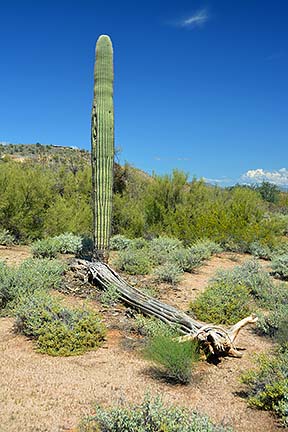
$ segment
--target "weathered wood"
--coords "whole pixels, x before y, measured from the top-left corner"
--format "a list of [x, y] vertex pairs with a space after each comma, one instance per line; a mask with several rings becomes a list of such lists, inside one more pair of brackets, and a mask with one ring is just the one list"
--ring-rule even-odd
[[180, 332], [184, 335], [178, 338], [180, 343], [186, 340], [197, 339], [207, 354], [209, 354], [217, 358], [223, 356], [241, 357], [242, 355], [237, 349], [234, 344], [236, 338], [242, 327], [257, 321], [257, 317], [253, 315], [243, 319], [233, 326], [227, 329], [221, 326], [204, 323], [195, 319], [181, 311], [150, 296], [131, 286], [118, 274], [113, 269], [103, 262], [92, 262], [84, 260], [75, 260], [71, 265], [71, 269], [77, 273], [81, 273], [81, 278], [86, 280], [98, 287], [105, 290], [113, 286], [119, 296], [119, 299], [128, 305], [146, 315], [155, 317], [170, 325], [177, 324]]

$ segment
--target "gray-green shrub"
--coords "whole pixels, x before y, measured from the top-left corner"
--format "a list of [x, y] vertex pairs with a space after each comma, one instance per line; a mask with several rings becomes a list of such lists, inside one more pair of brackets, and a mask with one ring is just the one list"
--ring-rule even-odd
[[284, 280], [288, 280], [288, 253], [286, 253], [286, 254], [274, 256], [271, 263], [272, 273], [277, 277]]
[[110, 248], [111, 250], [120, 251], [127, 249], [131, 242], [131, 240], [122, 235], [118, 234], [113, 236], [112, 236], [110, 240]]
[[145, 252], [141, 250], [127, 249], [120, 251], [118, 256], [115, 261], [116, 268], [129, 274], [134, 275], [138, 275], [136, 274], [142, 275], [149, 274], [151, 270], [152, 266], [148, 256]]
[[105, 409], [97, 406], [95, 415], [88, 417], [82, 421], [79, 427], [79, 432], [173, 432], [232, 432], [232, 429], [220, 425], [216, 425], [211, 422], [208, 417], [199, 414], [186, 408], [170, 405], [165, 405], [159, 397], [152, 399], [148, 394], [140, 405], [131, 405], [121, 406]]
[[58, 289], [61, 285], [62, 277], [65, 271], [66, 267], [65, 263], [57, 260], [43, 259], [27, 259], [17, 267], [10, 268], [4, 263], [0, 262], [0, 307], [3, 308], [9, 304], [10, 309], [18, 301], [20, 297], [29, 295], [32, 296], [35, 291], [40, 290]]
[[246, 286], [249, 290], [252, 295], [256, 298], [262, 299], [267, 297], [267, 292], [270, 292], [273, 286], [273, 281], [268, 272], [264, 270], [256, 259], [254, 259], [245, 261], [242, 265], [236, 267], [231, 270], [219, 270], [213, 278], [211, 279], [212, 283], [215, 282], [227, 284], [241, 284]]
[[0, 245], [6, 246], [10, 246], [14, 244], [15, 242], [15, 238], [8, 230], [4, 229], [0, 229]]
[[105, 328], [100, 318], [95, 312], [83, 308], [79, 309], [70, 309], [62, 306], [60, 302], [47, 293], [39, 290], [31, 296], [23, 296], [15, 308], [16, 323], [15, 321], [15, 330], [31, 338], [36, 340], [37, 351], [51, 355], [59, 356], [77, 355], [87, 351], [98, 347], [103, 340], [105, 335]]
[[38, 258], [56, 258], [59, 252], [59, 248], [58, 243], [57, 241], [51, 238], [46, 239], [38, 240], [32, 244], [31, 249], [33, 257]]
[[78, 236], [71, 233], [65, 233], [58, 236], [48, 238], [40, 240], [38, 240], [32, 244], [31, 248], [33, 256], [39, 258], [55, 258], [59, 253], [68, 254], [66, 253], [76, 254], [80, 252], [82, 248], [82, 237]]
[[162, 282], [166, 282], [170, 284], [174, 285], [180, 282], [183, 271], [181, 267], [179, 265], [168, 262], [166, 262], [160, 266], [155, 269], [154, 274], [155, 277], [157, 281]]

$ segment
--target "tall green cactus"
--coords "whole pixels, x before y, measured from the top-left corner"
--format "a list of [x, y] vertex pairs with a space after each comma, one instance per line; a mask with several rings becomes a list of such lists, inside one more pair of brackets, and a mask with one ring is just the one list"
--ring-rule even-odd
[[113, 95], [113, 49], [111, 41], [109, 37], [105, 35], [101, 35], [96, 44], [96, 58], [94, 72], [94, 95], [92, 111], [91, 142], [92, 180], [93, 208], [94, 259], [107, 262], [109, 254], [109, 245], [111, 229], [112, 211], [113, 175], [114, 153], [114, 118]]

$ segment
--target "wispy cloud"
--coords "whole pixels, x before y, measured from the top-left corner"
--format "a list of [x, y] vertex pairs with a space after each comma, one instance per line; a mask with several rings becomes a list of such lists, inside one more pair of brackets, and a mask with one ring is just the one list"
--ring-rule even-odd
[[249, 170], [241, 176], [241, 180], [252, 183], [260, 183], [264, 181], [267, 181], [276, 185], [281, 186], [288, 186], [288, 171], [286, 168], [282, 168], [278, 170], [270, 171], [263, 170], [262, 168], [257, 168], [259, 169]]
[[206, 9], [202, 9], [202, 10], [197, 11], [193, 14], [185, 18], [178, 22], [178, 26], [190, 28], [202, 26], [204, 24], [208, 21], [209, 17], [208, 13]]

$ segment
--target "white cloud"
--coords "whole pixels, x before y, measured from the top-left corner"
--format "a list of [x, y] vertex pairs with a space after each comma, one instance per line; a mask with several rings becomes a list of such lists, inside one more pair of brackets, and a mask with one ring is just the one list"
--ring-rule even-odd
[[282, 168], [278, 170], [272, 171], [266, 171], [261, 168], [260, 168], [253, 170], [249, 170], [240, 177], [244, 181], [255, 183], [260, 183], [264, 181], [267, 181], [271, 183], [275, 184], [279, 186], [288, 186], [288, 171], [286, 168]]
[[185, 18], [178, 22], [178, 25], [182, 27], [190, 28], [194, 27], [198, 27], [204, 24], [209, 18], [208, 14], [206, 9], [203, 9], [196, 12], [192, 15], [186, 18]]
[[210, 178], [202, 177], [203, 180], [208, 183], [213, 183], [211, 184], [215, 183], [217, 184], [228, 183], [232, 182], [232, 179], [231, 179], [227, 177], [223, 177], [218, 179], [216, 178]]

